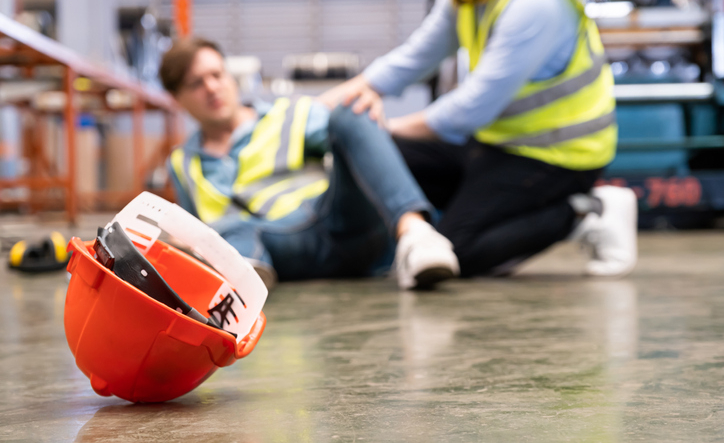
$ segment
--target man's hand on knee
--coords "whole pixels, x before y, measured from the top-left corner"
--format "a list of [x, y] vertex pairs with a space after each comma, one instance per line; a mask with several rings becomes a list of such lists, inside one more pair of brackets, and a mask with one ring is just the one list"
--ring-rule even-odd
[[361, 114], [369, 110], [369, 117], [374, 121], [378, 122], [380, 126], [385, 127], [385, 116], [382, 98], [371, 86], [363, 75], [358, 76], [320, 95], [318, 99], [321, 103], [325, 104], [329, 109], [333, 109], [339, 105], [346, 106], [352, 105], [352, 110], [357, 114]]

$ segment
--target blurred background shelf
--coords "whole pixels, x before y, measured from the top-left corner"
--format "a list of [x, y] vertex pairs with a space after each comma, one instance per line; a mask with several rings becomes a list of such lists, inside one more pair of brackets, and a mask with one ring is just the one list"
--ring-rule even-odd
[[[605, 169], [604, 178], [606, 182], [629, 186], [637, 191], [641, 213], [640, 227], [700, 227], [712, 225], [722, 214], [724, 205], [719, 188], [724, 189], [724, 124], [722, 112], [724, 101], [722, 77], [715, 67], [724, 63], [716, 35], [721, 32], [723, 4], [722, 0], [704, 1], [685, 1], [647, 0], [632, 2], [600, 2], [587, 4], [587, 11], [598, 23], [616, 81], [615, 92], [619, 130], [619, 148], [615, 161]], [[652, 186], [664, 196], [651, 199]]]
[[715, 88], [713, 84], [709, 83], [676, 83], [666, 84], [623, 84], [615, 85], [614, 90], [614, 94], [618, 103], [634, 102], [678, 102], [701, 101], [711, 101], [715, 96]]
[[[170, 96], [163, 92], [146, 87], [139, 82], [90, 62], [63, 45], [5, 16], [0, 15], [0, 61], [1, 71], [0, 98], [3, 105], [13, 104], [22, 116], [23, 158], [26, 162], [25, 172], [16, 177], [0, 180], [0, 194], [4, 206], [24, 205], [31, 211], [64, 210], [71, 221], [75, 221], [79, 208], [93, 210], [122, 205], [146, 187], [146, 179], [149, 171], [162, 166], [172, 146], [180, 140], [178, 129], [179, 110]], [[127, 144], [116, 149], [124, 151], [122, 156], [131, 158], [132, 166], [131, 176], [124, 179], [132, 184], [126, 192], [99, 189], [100, 135], [96, 119], [115, 113], [131, 113], [132, 134]], [[147, 154], [144, 137], [143, 118], [146, 111], [159, 111], [165, 120], [165, 134], [160, 143]], [[158, 192], [169, 194], [166, 186]]]
[[652, 46], [687, 45], [696, 45], [704, 43], [706, 39], [705, 33], [701, 30], [697, 28], [683, 28], [679, 29], [643, 29], [621, 30], [609, 30], [601, 32], [601, 37], [604, 44], [609, 47], [618, 47], [643, 48]]

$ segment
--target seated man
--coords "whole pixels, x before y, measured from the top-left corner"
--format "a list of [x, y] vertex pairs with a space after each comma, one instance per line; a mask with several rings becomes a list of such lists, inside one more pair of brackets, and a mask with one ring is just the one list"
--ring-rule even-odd
[[[450, 243], [426, 222], [431, 206], [412, 177], [389, 135], [366, 116], [359, 116], [343, 106], [332, 111], [309, 97], [292, 100], [280, 97], [275, 103], [250, 107], [239, 104], [237, 85], [225, 68], [222, 52], [215, 43], [198, 38], [177, 41], [164, 57], [160, 69], [163, 85], [199, 123], [199, 130], [171, 155], [169, 165], [179, 205], [210, 225], [253, 264], [269, 287], [275, 279], [288, 280], [366, 276], [382, 256], [391, 237], [398, 239], [395, 259], [398, 283], [402, 289], [429, 287], [460, 272]], [[331, 174], [325, 172], [319, 160], [328, 150], [333, 153], [334, 162]]]

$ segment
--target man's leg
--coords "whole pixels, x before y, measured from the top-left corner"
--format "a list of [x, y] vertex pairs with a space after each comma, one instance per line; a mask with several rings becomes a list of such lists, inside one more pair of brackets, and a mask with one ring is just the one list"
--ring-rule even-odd
[[[415, 181], [389, 135], [366, 115], [357, 115], [348, 108], [338, 107], [331, 115], [329, 129], [335, 161], [335, 181], [330, 198], [326, 203], [330, 205], [329, 216], [330, 232], [342, 232], [354, 230], [358, 216], [355, 208], [359, 207], [360, 197], [370, 203], [384, 222], [391, 237], [400, 237], [397, 250], [398, 278], [401, 287], [428, 286], [442, 279], [451, 277], [457, 273], [457, 261], [448, 242], [421, 218], [429, 218], [432, 207]], [[348, 198], [345, 192], [352, 192], [357, 198]], [[349, 189], [360, 190], [356, 194]]]
[[576, 216], [565, 198], [547, 207], [505, 220], [483, 231], [472, 237], [469, 244], [462, 244], [455, 250], [461, 257], [461, 269], [464, 276], [470, 276], [490, 274], [497, 275], [506, 275], [516, 266], [525, 260], [543, 251], [552, 245], [567, 238], [572, 229]]
[[466, 267], [498, 275], [504, 275], [510, 272], [517, 264], [557, 242], [566, 239], [577, 240], [590, 247], [592, 255], [585, 268], [587, 275], [608, 277], [625, 275], [633, 270], [637, 259], [636, 229], [637, 221], [637, 203], [635, 195], [631, 189], [609, 186], [595, 187], [589, 194], [579, 193], [540, 210], [506, 221], [483, 232], [470, 247], [489, 251], [484, 255], [477, 255]]
[[346, 161], [338, 154], [337, 143], [333, 146], [334, 166], [331, 173], [329, 190], [316, 202], [315, 210], [319, 218], [319, 223], [314, 229], [314, 236], [319, 242], [315, 259], [318, 260], [318, 268], [325, 277], [335, 277], [344, 278], [369, 276], [373, 266], [394, 242], [382, 217], [375, 207], [359, 187]]
[[250, 262], [264, 282], [269, 290], [276, 284], [277, 277], [272, 260], [271, 256], [261, 240], [258, 224], [255, 220], [242, 220], [240, 215], [232, 215], [223, 218], [211, 225], [222, 237], [244, 257]]
[[428, 199], [437, 209], [444, 210], [452, 199], [459, 188], [465, 172], [469, 150], [469, 146], [462, 146], [446, 143], [442, 141], [424, 141], [395, 138], [394, 140], [414, 177]]
[[572, 171], [527, 158], [505, 153], [499, 150], [481, 145], [478, 149], [479, 154], [470, 161], [465, 177], [458, 192], [448, 207], [439, 227], [440, 231], [451, 239], [461, 262], [462, 273], [469, 276], [487, 273], [494, 267], [505, 263], [512, 259], [533, 255], [564, 238], [572, 231], [576, 215], [567, 198], [574, 194], [589, 192], [599, 175], [600, 171]]
[[[445, 212], [438, 229], [451, 240], [460, 259], [463, 275], [474, 275], [487, 273], [504, 264], [534, 255], [569, 235], [577, 215], [568, 201], [569, 195], [589, 192], [598, 175], [598, 171], [578, 172], [555, 167], [538, 161], [508, 154], [494, 148], [486, 147], [474, 141], [465, 146], [456, 146], [441, 142], [398, 141], [398, 145], [411, 170], [426, 191], [436, 195], [435, 204]], [[435, 177], [445, 178], [451, 184], [436, 183]]]
[[429, 215], [432, 207], [415, 181], [389, 135], [365, 114], [357, 115], [348, 107], [339, 106], [333, 111], [330, 118], [329, 129], [335, 161], [344, 161], [353, 180], [383, 219], [391, 234], [395, 235], [397, 223], [402, 215], [408, 212], [417, 212]]

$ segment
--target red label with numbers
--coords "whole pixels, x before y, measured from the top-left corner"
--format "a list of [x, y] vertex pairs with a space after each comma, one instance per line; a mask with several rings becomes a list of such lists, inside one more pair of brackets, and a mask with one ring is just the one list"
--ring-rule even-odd
[[630, 185], [626, 179], [616, 178], [605, 180], [599, 180], [596, 185], [608, 185], [624, 187], [630, 187], [636, 194], [639, 200], [645, 202], [649, 208], [667, 207], [668, 208], [691, 207], [697, 206], [701, 203], [702, 195], [702, 189], [701, 182], [695, 177], [690, 176], [686, 177], [673, 177], [669, 178], [651, 177], [643, 180], [643, 186], [639, 186], [635, 184]]

